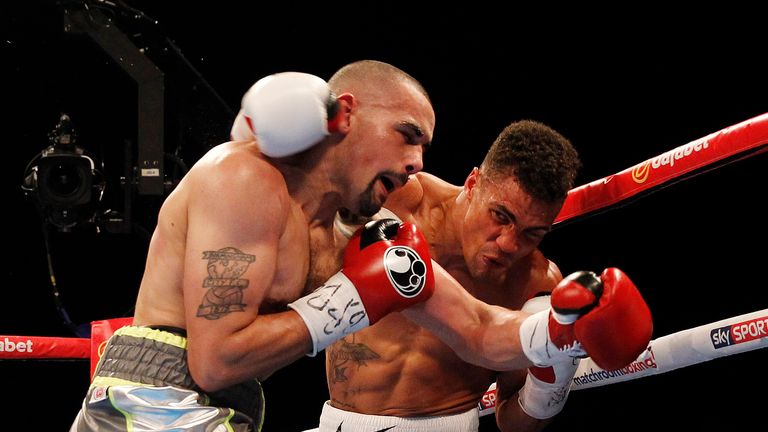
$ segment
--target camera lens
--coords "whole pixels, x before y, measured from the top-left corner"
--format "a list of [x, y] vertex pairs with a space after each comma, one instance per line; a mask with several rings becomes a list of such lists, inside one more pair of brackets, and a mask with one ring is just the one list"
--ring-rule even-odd
[[47, 178], [47, 185], [52, 194], [62, 197], [67, 197], [75, 194], [84, 182], [83, 174], [79, 166], [71, 164], [57, 164], [51, 168], [50, 174]]

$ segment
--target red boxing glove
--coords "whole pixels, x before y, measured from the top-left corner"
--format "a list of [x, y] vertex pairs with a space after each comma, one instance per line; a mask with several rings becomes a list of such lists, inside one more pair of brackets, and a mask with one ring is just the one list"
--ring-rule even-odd
[[434, 291], [434, 277], [427, 241], [412, 223], [401, 223], [393, 219], [381, 219], [367, 223], [354, 234], [345, 250], [343, 269], [333, 276], [314, 292], [288, 305], [300, 315], [309, 329], [313, 343], [313, 355], [338, 339], [374, 323], [390, 312], [398, 311], [428, 299]]
[[381, 219], [367, 223], [354, 234], [346, 248], [342, 272], [358, 287], [359, 294], [368, 314], [371, 325], [387, 314], [394, 311], [400, 311], [414, 304], [424, 301], [430, 297], [434, 290], [434, 277], [428, 244], [422, 233], [411, 223], [402, 223], [393, 219]]
[[606, 370], [613, 370], [626, 366], [637, 358], [647, 347], [652, 336], [653, 326], [650, 310], [636, 287], [626, 274], [617, 268], [607, 268], [598, 278], [596, 274], [589, 272], [579, 272], [563, 280], [552, 293], [552, 305], [555, 317], [576, 313], [582, 315], [574, 322], [573, 329], [575, 338], [596, 364]]
[[[600, 277], [591, 272], [577, 272], [563, 279], [552, 292], [552, 310], [550, 315], [546, 311], [529, 316], [521, 326], [521, 340], [529, 342], [523, 345], [526, 355], [538, 366], [548, 366], [564, 360], [562, 356], [575, 357], [590, 356], [598, 366], [606, 370], [613, 370], [626, 366], [648, 347], [652, 333], [653, 327], [650, 311], [636, 287], [623, 272], [615, 268], [607, 268]], [[542, 327], [545, 318], [548, 331], [546, 339], [536, 335], [536, 329]]]

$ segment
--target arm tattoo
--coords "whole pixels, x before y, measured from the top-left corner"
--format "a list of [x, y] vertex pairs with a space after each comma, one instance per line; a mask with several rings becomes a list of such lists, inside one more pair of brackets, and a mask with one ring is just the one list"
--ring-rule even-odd
[[367, 345], [354, 342], [354, 334], [353, 337], [353, 343], [347, 342], [345, 338], [340, 339], [333, 347], [330, 353], [330, 362], [331, 366], [330, 375], [330, 379], [331, 383], [344, 382], [348, 380], [346, 373], [348, 367], [357, 365], [358, 369], [363, 366], [367, 365], [366, 361], [379, 359], [380, 355], [370, 349]]
[[247, 288], [249, 280], [238, 278], [244, 274], [250, 264], [255, 261], [255, 256], [246, 254], [232, 246], [214, 251], [204, 251], [202, 259], [207, 261], [208, 276], [203, 283], [203, 287], [208, 289], [201, 304], [198, 308], [197, 316], [212, 320], [217, 319], [232, 312], [243, 311], [245, 307], [243, 300], [243, 290]]

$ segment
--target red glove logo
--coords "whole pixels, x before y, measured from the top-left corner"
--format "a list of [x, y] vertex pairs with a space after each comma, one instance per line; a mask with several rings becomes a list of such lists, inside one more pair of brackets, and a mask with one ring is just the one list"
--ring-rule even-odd
[[388, 277], [392, 285], [401, 296], [407, 298], [412, 298], [420, 294], [425, 285], [427, 272], [427, 268], [425, 263], [417, 252], [410, 248], [405, 246], [392, 246], [385, 251], [384, 258], [384, 266]]

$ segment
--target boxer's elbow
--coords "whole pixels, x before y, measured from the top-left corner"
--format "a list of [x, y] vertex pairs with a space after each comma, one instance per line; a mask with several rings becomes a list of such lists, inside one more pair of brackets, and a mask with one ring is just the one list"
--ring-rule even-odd
[[214, 392], [238, 383], [239, 377], [233, 372], [236, 370], [230, 362], [218, 356], [196, 356], [190, 355], [188, 363], [191, 376], [196, 385], [206, 392]]
[[188, 366], [191, 376], [197, 386], [207, 392], [214, 392], [239, 383], [251, 378], [256, 372], [251, 368], [245, 369], [244, 364], [245, 353], [239, 351], [233, 345], [221, 344], [214, 346], [189, 346]]

